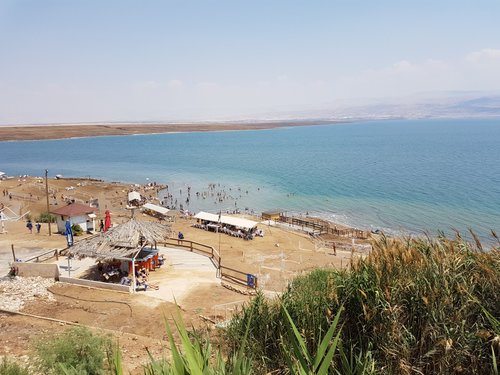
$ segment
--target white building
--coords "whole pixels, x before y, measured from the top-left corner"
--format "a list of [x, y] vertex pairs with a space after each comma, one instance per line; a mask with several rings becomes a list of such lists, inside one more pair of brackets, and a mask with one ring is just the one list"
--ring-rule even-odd
[[96, 208], [82, 204], [76, 203], [72, 203], [64, 207], [59, 208], [50, 212], [55, 215], [58, 229], [59, 233], [65, 233], [65, 228], [66, 220], [70, 221], [71, 225], [78, 225], [86, 232], [95, 230], [95, 220], [96, 216], [95, 214]]

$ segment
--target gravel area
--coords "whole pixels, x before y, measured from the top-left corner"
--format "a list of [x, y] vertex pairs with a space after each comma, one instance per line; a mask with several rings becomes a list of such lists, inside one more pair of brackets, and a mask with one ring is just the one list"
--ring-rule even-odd
[[0, 309], [12, 311], [20, 311], [24, 306], [25, 302], [37, 299], [55, 300], [53, 296], [47, 289], [55, 283], [55, 281], [51, 279], [36, 277], [25, 278], [21, 277], [2, 277], [0, 280]]

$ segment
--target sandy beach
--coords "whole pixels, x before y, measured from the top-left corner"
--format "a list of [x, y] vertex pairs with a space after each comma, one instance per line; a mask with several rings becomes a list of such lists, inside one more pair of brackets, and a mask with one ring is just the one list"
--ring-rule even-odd
[[[221, 319], [250, 298], [226, 287], [216, 276], [216, 270], [204, 256], [180, 250], [170, 251], [162, 245], [159, 250], [166, 254], [167, 265], [150, 274], [150, 281], [160, 288], [131, 295], [61, 283], [50, 286], [51, 298], [29, 294], [29, 299], [23, 299], [23, 313], [86, 325], [99, 331], [104, 330], [120, 339], [120, 346], [127, 355], [123, 363], [131, 374], [142, 374], [140, 366], [148, 357], [144, 347], [148, 347], [151, 352], [160, 355], [164, 346], [163, 316], [172, 317], [180, 306], [185, 322], [204, 328], [213, 319]], [[285, 226], [277, 227], [267, 225], [257, 216], [245, 217], [259, 222], [258, 226], [265, 234], [250, 241], [193, 227], [194, 218], [177, 213], [174, 222], [170, 223], [173, 235], [181, 231], [187, 239], [214, 247], [220, 252], [223, 265], [258, 275], [260, 289], [270, 295], [281, 292], [293, 277], [314, 268], [331, 266], [339, 268], [348, 268], [352, 256], [361, 257], [363, 253], [352, 253], [351, 239], [329, 235], [313, 237], [295, 228]], [[99, 200], [96, 222], [103, 218], [105, 210], [111, 210], [112, 223], [116, 225], [130, 220], [131, 212], [125, 208], [128, 191], [135, 189], [155, 204], [159, 187], [79, 178], [81, 179], [49, 179], [51, 209], [63, 206], [72, 199], [83, 204], [94, 198]], [[52, 235], [48, 236], [48, 224], [43, 224], [39, 233], [29, 233], [25, 219], [17, 221], [4, 221], [5, 232], [0, 235], [0, 275], [5, 276], [13, 259], [12, 245], [17, 259], [27, 259], [52, 249], [66, 248], [66, 238], [52, 225]], [[45, 181], [38, 177], [23, 176], [0, 181], [0, 203], [8, 216], [29, 214], [34, 222], [39, 215], [46, 210]], [[0, 313], [0, 323], [10, 327], [4, 331], [4, 346], [0, 353], [14, 354], [20, 358], [29, 352], [27, 344], [32, 336], [42, 335], [49, 330], [62, 331], [67, 323], [60, 324], [33, 317]], [[134, 317], [145, 315], [156, 324], [134, 325]], [[157, 221], [157, 219], [138, 212], [136, 220]], [[367, 246], [367, 240], [355, 240], [359, 246]], [[16, 290], [5, 289], [2, 293], [19, 294]], [[85, 257], [82, 262], [91, 264], [96, 262]], [[332, 242], [337, 244], [336, 255], [331, 247]], [[85, 235], [76, 238], [76, 242], [82, 239]], [[51, 258], [46, 262], [56, 262]], [[59, 262], [68, 262], [61, 258]]]
[[[269, 276], [269, 289], [279, 290], [293, 274], [319, 266], [348, 264], [346, 259], [350, 258], [350, 251], [340, 256], [329, 256], [330, 250], [321, 249], [325, 243], [336, 242], [341, 247], [350, 245], [352, 239], [327, 235], [315, 238], [304, 232], [295, 230], [290, 226], [271, 227], [264, 224], [258, 224], [266, 235], [253, 241], [246, 241], [226, 235], [221, 236], [214, 233], [194, 228], [195, 219], [177, 213], [176, 220], [171, 224], [173, 233], [182, 231], [188, 239], [209, 245], [220, 249], [226, 265], [246, 269], [250, 272], [258, 273], [260, 267], [269, 268], [269, 275], [282, 267], [283, 259], [286, 264], [286, 272], [290, 275], [286, 278]], [[136, 185], [81, 178], [49, 179], [48, 185], [51, 192], [49, 199], [51, 209], [62, 207], [69, 201], [86, 204], [91, 200], [97, 199], [99, 203], [96, 222], [104, 218], [104, 210], [110, 210], [115, 225], [130, 220], [131, 212], [126, 209], [128, 191], [137, 190], [152, 203], [159, 204], [157, 195], [162, 186], [153, 187], [145, 185]], [[7, 216], [20, 215], [28, 213], [33, 221], [46, 209], [45, 182], [41, 177], [32, 177], [26, 176], [0, 181], [0, 203], [6, 207], [5, 212]], [[3, 250], [0, 259], [2, 271], [6, 269], [6, 262], [11, 260], [10, 245], [14, 244], [21, 259], [45, 248], [65, 248], [65, 237], [59, 234], [48, 235], [48, 225], [43, 223], [40, 235], [27, 233], [24, 220], [14, 222], [10, 221], [5, 222], [7, 233], [0, 235], [0, 244]], [[242, 215], [257, 222], [261, 221], [260, 212], [255, 212], [254, 216]], [[144, 214], [139, 214], [139, 220], [158, 220]]]
[[111, 123], [75, 124], [46, 124], [42, 125], [0, 126], [0, 141], [40, 140], [82, 137], [109, 136], [147, 134], [184, 132], [236, 131], [272, 129], [275, 128], [301, 126], [331, 124], [339, 122], [332, 120], [292, 120], [288, 121], [246, 122], [215, 122], [193, 123]]

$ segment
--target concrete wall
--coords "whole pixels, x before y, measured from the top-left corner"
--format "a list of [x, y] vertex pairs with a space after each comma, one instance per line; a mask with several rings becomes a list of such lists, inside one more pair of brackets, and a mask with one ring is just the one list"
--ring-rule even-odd
[[18, 275], [24, 277], [32, 277], [41, 276], [39, 277], [58, 279], [59, 277], [59, 269], [57, 264], [32, 263], [15, 262], [13, 265], [18, 268]]
[[130, 287], [125, 285], [104, 282], [89, 280], [74, 278], [70, 278], [61, 276], [58, 281], [72, 284], [91, 287], [111, 290], [130, 293]]

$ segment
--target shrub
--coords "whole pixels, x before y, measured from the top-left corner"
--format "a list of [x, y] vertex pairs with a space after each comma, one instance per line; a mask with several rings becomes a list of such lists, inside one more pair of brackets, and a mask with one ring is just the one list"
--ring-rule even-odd
[[43, 223], [55, 223], [56, 221], [56, 220], [55, 216], [47, 212], [42, 212], [39, 216], [37, 220], [38, 222]]
[[106, 374], [106, 370], [109, 369], [109, 360], [113, 355], [112, 343], [110, 338], [93, 334], [89, 329], [82, 327], [75, 327], [67, 330], [62, 334], [49, 338], [38, 339], [35, 343], [35, 347], [38, 355], [40, 370], [45, 374], [57, 375], [61, 374], [80, 374], [93, 375]]
[[21, 366], [16, 363], [9, 360], [5, 357], [3, 357], [2, 361], [0, 364], [0, 374], [3, 375], [29, 375], [29, 372], [27, 368]]
[[74, 236], [80, 236], [83, 232], [82, 228], [77, 224], [74, 224], [71, 226], [72, 230]]

